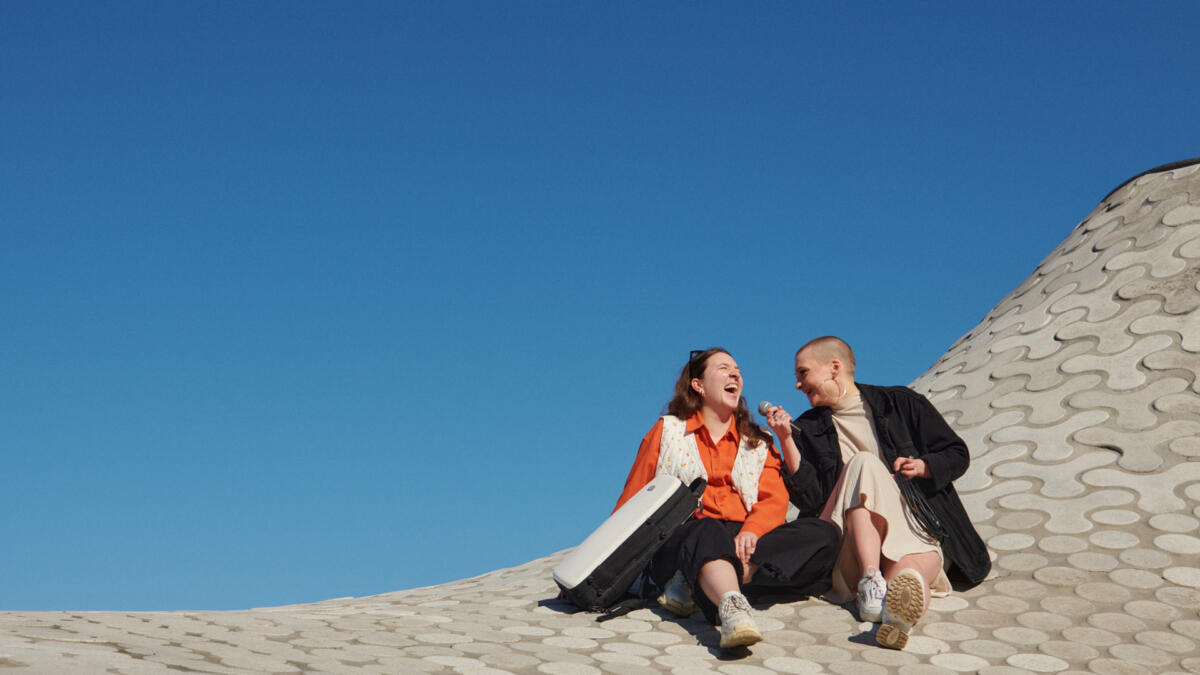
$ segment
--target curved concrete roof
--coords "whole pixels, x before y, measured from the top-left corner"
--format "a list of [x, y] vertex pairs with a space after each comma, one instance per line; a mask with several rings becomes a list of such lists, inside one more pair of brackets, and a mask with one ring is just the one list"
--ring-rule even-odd
[[995, 560], [992, 577], [972, 590], [934, 601], [904, 652], [876, 647], [869, 624], [859, 624], [850, 609], [817, 599], [775, 598], [757, 602], [765, 642], [732, 655], [719, 652], [716, 631], [698, 616], [680, 621], [653, 607], [603, 622], [558, 600], [549, 574], [563, 553], [468, 580], [370, 597], [233, 612], [110, 613], [0, 612], [0, 668], [45, 672], [260, 672], [659, 673], [921, 673], [982, 672], [1200, 673], [1200, 228], [1200, 166], [1194, 160], [1145, 173], [1114, 190], [1023, 282], [911, 386], [932, 399], [972, 448], [973, 466], [956, 484]]

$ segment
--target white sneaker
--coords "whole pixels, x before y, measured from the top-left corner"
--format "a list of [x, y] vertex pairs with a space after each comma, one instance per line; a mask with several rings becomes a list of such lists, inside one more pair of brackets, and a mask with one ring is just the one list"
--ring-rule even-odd
[[762, 640], [762, 636], [751, 617], [751, 608], [745, 596], [735, 590], [723, 594], [719, 608], [719, 615], [721, 623], [721, 635], [720, 648], [728, 648], [752, 645]]
[[881, 621], [882, 614], [884, 607], [884, 600], [888, 589], [887, 584], [882, 575], [876, 567], [868, 567], [866, 575], [859, 581], [857, 589], [857, 608], [860, 621], [877, 623]]
[[925, 611], [925, 583], [919, 572], [907, 567], [895, 575], [887, 589], [882, 616], [882, 624], [876, 634], [877, 643], [882, 646], [902, 650], [907, 644], [911, 631]]
[[691, 587], [686, 582], [681, 572], [677, 571], [667, 584], [663, 592], [658, 598], [658, 602], [667, 610], [680, 617], [688, 617], [695, 611], [696, 606], [693, 600]]

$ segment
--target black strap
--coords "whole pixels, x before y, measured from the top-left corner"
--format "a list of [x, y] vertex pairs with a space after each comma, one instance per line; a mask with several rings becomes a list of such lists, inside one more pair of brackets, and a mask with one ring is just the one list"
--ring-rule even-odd
[[930, 538], [942, 543], [949, 534], [919, 488], [909, 479], [898, 475], [896, 481], [902, 496], [918, 524]]

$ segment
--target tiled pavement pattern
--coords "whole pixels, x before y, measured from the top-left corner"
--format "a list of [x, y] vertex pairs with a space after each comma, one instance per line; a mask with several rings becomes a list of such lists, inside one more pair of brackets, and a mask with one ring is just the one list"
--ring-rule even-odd
[[1020, 285], [912, 386], [930, 397], [971, 445], [973, 467], [958, 483], [961, 495], [994, 557], [994, 574], [979, 587], [935, 601], [904, 652], [877, 648], [870, 625], [856, 623], [849, 608], [814, 599], [758, 599], [764, 643], [726, 655], [716, 648], [717, 632], [697, 615], [682, 622], [653, 607], [602, 622], [557, 600], [550, 573], [562, 553], [465, 581], [371, 597], [235, 612], [112, 613], [0, 612], [0, 671], [137, 673], [176, 670], [220, 673], [300, 672], [628, 674], [670, 672], [884, 674], [980, 672], [1200, 673], [1200, 253], [1200, 164], [1145, 174], [1116, 190]]

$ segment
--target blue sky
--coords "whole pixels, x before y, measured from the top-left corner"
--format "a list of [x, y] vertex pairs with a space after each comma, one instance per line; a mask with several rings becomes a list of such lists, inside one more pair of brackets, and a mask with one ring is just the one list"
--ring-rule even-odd
[[0, 609], [233, 609], [374, 594], [449, 581], [533, 560], [578, 543], [612, 508], [641, 438], [660, 413], [689, 349], [725, 345], [743, 367], [747, 398], [806, 408], [789, 375], [793, 350], [809, 338], [833, 332], [857, 348], [860, 380], [893, 385], [913, 381], [1027, 275], [1112, 188], [1139, 171], [1200, 154], [1200, 80], [1194, 52], [1200, 5], [1190, 2], [755, 3], [513, 2], [8, 2], [0, 3], [0, 370], [0, 538]]

